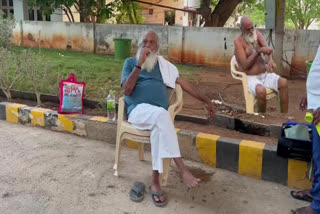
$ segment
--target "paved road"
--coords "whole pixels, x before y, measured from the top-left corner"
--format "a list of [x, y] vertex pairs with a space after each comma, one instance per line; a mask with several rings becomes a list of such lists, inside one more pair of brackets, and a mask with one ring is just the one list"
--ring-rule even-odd
[[102, 213], [128, 214], [137, 213], [181, 213], [240, 214], [289, 213], [290, 209], [300, 207], [308, 204], [289, 198], [290, 188], [273, 183], [253, 179], [223, 170], [210, 168], [201, 164], [190, 162], [186, 162], [190, 169], [204, 179], [202, 185], [197, 189], [187, 190], [180, 181], [175, 166], [171, 170], [169, 178], [169, 186], [164, 189], [168, 196], [169, 204], [164, 208], [157, 208], [152, 204], [150, 196], [146, 194], [143, 202], [139, 203], [131, 202], [128, 198], [128, 191], [132, 183], [137, 180], [142, 181], [149, 185], [151, 171], [150, 156], [146, 154], [147, 161], [139, 162], [136, 150], [126, 148], [122, 150], [122, 160], [121, 177], [117, 178], [113, 176], [112, 166], [115, 146], [106, 143], [82, 138], [68, 134], [60, 133], [38, 128], [23, 126], [0, 121], [0, 214], [12, 213], [19, 214], [58, 213], [75, 214]]

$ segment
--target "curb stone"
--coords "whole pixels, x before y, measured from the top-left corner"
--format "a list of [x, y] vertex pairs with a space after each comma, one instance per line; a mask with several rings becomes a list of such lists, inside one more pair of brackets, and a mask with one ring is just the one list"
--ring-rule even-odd
[[[283, 158], [276, 155], [276, 146], [254, 141], [248, 141], [244, 139], [237, 139], [190, 131], [177, 129], [177, 132], [180, 146], [180, 150], [183, 158], [203, 163], [213, 167], [229, 170], [247, 176], [255, 178], [274, 182], [302, 189], [307, 189], [311, 187], [311, 183], [306, 178], [307, 166], [307, 162]], [[109, 143], [115, 144], [116, 134], [116, 122], [110, 121], [105, 117], [100, 117], [85, 115], [63, 115], [49, 109], [38, 108], [14, 103], [4, 102], [0, 102], [0, 120], [5, 120], [13, 123], [34, 126], [43, 127], [50, 130], [66, 132], [91, 139], [98, 140]], [[129, 147], [136, 148], [137, 142], [127, 142]]]
[[[206, 118], [202, 117], [180, 114], [176, 115], [175, 120], [179, 121], [186, 121], [193, 122], [199, 124], [212, 124], [219, 127], [233, 130], [238, 131], [244, 133], [265, 136], [269, 136], [278, 137], [280, 133], [281, 129], [281, 125], [270, 125], [249, 121], [242, 119], [236, 118], [223, 114], [217, 113], [214, 121], [210, 121]], [[16, 98], [29, 100], [36, 101], [36, 97], [35, 93], [15, 90], [10, 90], [11, 92], [12, 98]], [[59, 99], [56, 95], [46, 94], [41, 94], [41, 100], [48, 102], [59, 103]], [[99, 105], [99, 101], [91, 100], [84, 99], [84, 107], [94, 108]], [[4, 93], [0, 90], [0, 96], [5, 97]]]

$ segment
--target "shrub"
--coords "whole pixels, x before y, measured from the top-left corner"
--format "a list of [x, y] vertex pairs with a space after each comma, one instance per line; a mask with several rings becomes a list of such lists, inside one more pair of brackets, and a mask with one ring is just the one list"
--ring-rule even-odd
[[0, 12], [0, 47], [8, 48], [10, 46], [11, 42], [12, 33], [13, 29], [14, 28], [16, 23], [14, 19], [11, 17], [4, 18], [4, 14], [1, 10]]
[[22, 73], [22, 62], [17, 55], [5, 48], [1, 47], [0, 48], [0, 88], [4, 93], [9, 101], [10, 100], [12, 99], [11, 95], [10, 90], [19, 78], [21, 77]]
[[23, 61], [23, 65], [22, 70], [23, 74], [27, 77], [25, 79], [36, 95], [37, 101], [37, 105], [39, 106], [41, 105], [41, 101], [40, 97], [41, 93], [42, 92], [48, 87], [48, 83], [50, 74], [52, 67], [40, 53], [35, 53], [30, 50], [27, 50], [22, 52], [19, 56], [19, 60]]

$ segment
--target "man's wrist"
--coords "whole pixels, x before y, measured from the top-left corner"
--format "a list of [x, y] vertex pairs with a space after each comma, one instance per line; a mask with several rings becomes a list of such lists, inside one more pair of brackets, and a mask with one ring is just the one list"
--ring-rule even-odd
[[135, 68], [137, 68], [141, 70], [142, 69], [141, 66], [137, 65], [135, 65]]
[[136, 65], [140, 67], [142, 67], [142, 66], [144, 62], [143, 60], [141, 63], [141, 59], [138, 61], [137, 61]]

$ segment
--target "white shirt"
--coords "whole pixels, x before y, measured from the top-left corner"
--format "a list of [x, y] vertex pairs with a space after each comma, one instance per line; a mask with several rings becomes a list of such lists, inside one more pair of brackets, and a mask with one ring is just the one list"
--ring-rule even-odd
[[319, 45], [316, 56], [313, 62], [309, 72], [306, 85], [307, 87], [307, 93], [308, 105], [308, 109], [316, 109], [320, 107], [320, 45]]
[[308, 75], [307, 82], [307, 92], [310, 93], [317, 95], [320, 95], [320, 44], [316, 55], [316, 56], [313, 62]]

